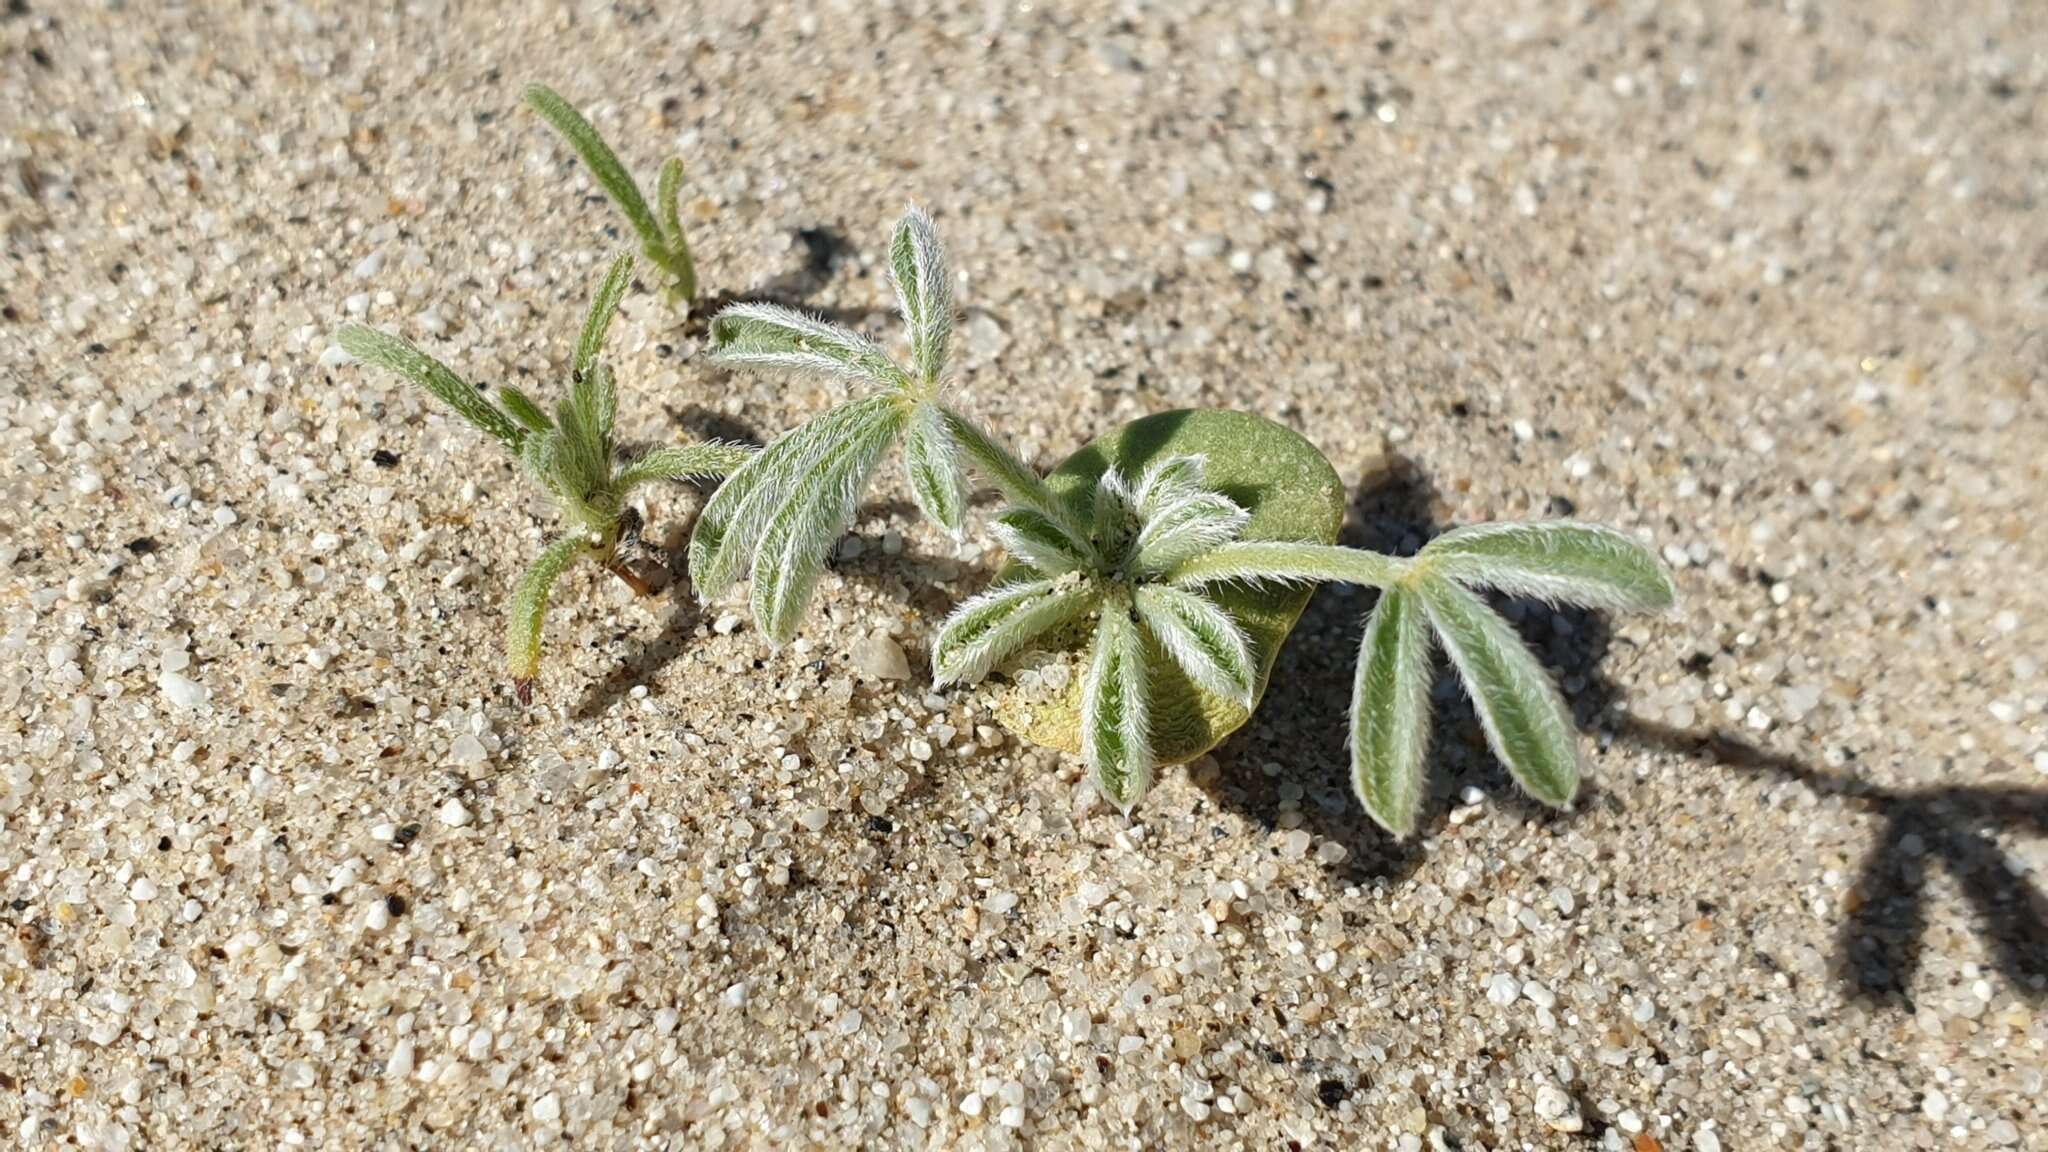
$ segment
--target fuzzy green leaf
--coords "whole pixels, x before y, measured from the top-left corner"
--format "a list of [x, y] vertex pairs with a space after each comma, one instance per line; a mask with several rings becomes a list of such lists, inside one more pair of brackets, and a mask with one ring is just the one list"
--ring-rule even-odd
[[680, 479], [722, 477], [741, 466], [757, 453], [751, 447], [715, 442], [659, 447], [645, 453], [621, 470], [613, 485], [623, 493], [649, 483]]
[[1164, 508], [1199, 496], [1213, 494], [1206, 482], [1205, 456], [1197, 455], [1169, 455], [1147, 467], [1138, 482], [1134, 495], [1138, 514], [1148, 520], [1157, 517]]
[[1043, 575], [1055, 576], [1084, 568], [1087, 562], [1085, 556], [1068, 536], [1040, 514], [1026, 509], [1013, 509], [998, 518], [990, 530], [1008, 555], [1021, 564]]
[[336, 340], [353, 357], [391, 370], [438, 398], [464, 420], [516, 451], [526, 436], [526, 429], [488, 401], [446, 366], [405, 340], [353, 323], [342, 328]]
[[1417, 592], [1398, 583], [1383, 591], [1367, 626], [1360, 650], [1352, 700], [1350, 737], [1354, 789], [1371, 819], [1402, 839], [1414, 831], [1425, 793], [1425, 755], [1429, 740], [1430, 637], [1426, 613]]
[[910, 340], [917, 378], [928, 389], [935, 389], [942, 381], [954, 317], [954, 305], [946, 260], [929, 216], [913, 206], [899, 222], [892, 239], [890, 254], [892, 277]]
[[1201, 491], [1167, 494], [1156, 490], [1140, 495], [1140, 507], [1149, 506], [1154, 510], [1146, 517], [1132, 549], [1131, 567], [1134, 574], [1149, 577], [1170, 571], [1237, 538], [1249, 518], [1249, 513], [1220, 493]]
[[1157, 641], [1194, 683], [1207, 691], [1235, 702], [1248, 709], [1252, 706], [1257, 669], [1246, 636], [1226, 612], [1202, 596], [1177, 588], [1157, 584], [1141, 586], [1134, 597], [1139, 618]]
[[878, 346], [859, 333], [788, 308], [766, 304], [734, 304], [722, 310], [711, 324], [712, 358], [719, 363], [744, 366], [806, 370], [891, 388], [901, 388], [906, 382], [901, 371]]
[[645, 244], [662, 248], [663, 234], [636, 183], [613, 151], [584, 116], [552, 89], [542, 84], [532, 84], [525, 91], [525, 99], [577, 152], [596, 180], [625, 215]]
[[905, 461], [907, 476], [914, 499], [923, 513], [956, 539], [960, 538], [964, 526], [967, 500], [967, 479], [958, 447], [937, 405], [923, 401], [915, 407], [908, 420]]
[[878, 422], [900, 422], [900, 398], [884, 393], [834, 408], [785, 434], [738, 466], [722, 483], [701, 514], [689, 546], [689, 570], [699, 598], [706, 602], [722, 594], [748, 567], [773, 517], [780, 511], [802, 479], [809, 475], [834, 447], [850, 437], [866, 434]]
[[[1175, 411], [1148, 416], [1110, 432], [1078, 450], [1045, 478], [1044, 485], [1081, 518], [1102, 473], [1113, 470], [1144, 476], [1153, 462], [1176, 456], [1204, 457], [1204, 482], [1253, 513], [1240, 538], [1253, 541], [1335, 540], [1345, 514], [1347, 489], [1319, 451], [1297, 433], [1257, 416], [1227, 411]], [[1149, 679], [1151, 744], [1157, 764], [1182, 763], [1209, 750], [1244, 723], [1249, 713], [1240, 704], [1200, 689], [1148, 640], [1146, 652], [1158, 674]], [[1258, 668], [1258, 692], [1263, 692], [1276, 655], [1310, 597], [1308, 585], [1257, 587], [1240, 583], [1218, 583], [1199, 590], [1225, 610], [1247, 636]], [[998, 715], [1012, 731], [1034, 742], [1078, 753], [1082, 742], [1080, 674], [1076, 674], [1067, 691], [1049, 702], [1039, 693], [1012, 690], [999, 700]], [[1043, 642], [1047, 648], [1081, 647], [1093, 630], [1070, 629]]]
[[571, 376], [572, 386], [580, 385], [596, 367], [607, 337], [609, 327], [630, 284], [634, 261], [630, 254], [620, 253], [614, 259], [588, 309], [575, 351]]
[[1035, 513], [1067, 538], [1080, 555], [1093, 556], [1088, 533], [1065, 502], [1058, 498], [1039, 475], [971, 420], [951, 408], [941, 405], [939, 410], [962, 453], [973, 466], [1012, 505]]
[[1155, 765], [1150, 742], [1146, 672], [1140, 636], [1126, 605], [1105, 604], [1100, 613], [1092, 656], [1083, 684], [1082, 751], [1100, 793], [1127, 813], [1149, 792]]
[[525, 688], [539, 673], [544, 616], [552, 587], [562, 574], [589, 550], [588, 539], [573, 533], [552, 540], [523, 573], [513, 591], [506, 637], [507, 672], [524, 694]]
[[933, 647], [933, 672], [935, 685], [978, 682], [1003, 660], [1050, 631], [1091, 611], [1100, 594], [1095, 585], [1079, 580], [1042, 579], [1000, 585], [960, 605], [944, 622]]
[[[659, 171], [656, 208], [660, 216], [663, 234], [671, 250], [687, 253], [688, 249], [680, 221], [679, 207], [682, 183], [684, 178], [684, 165], [681, 157], [670, 157]], [[685, 294], [693, 294], [694, 285]]]
[[499, 406], [514, 420], [531, 433], [544, 433], [553, 427], [552, 421], [540, 407], [522, 391], [510, 385], [499, 386], [497, 394]]
[[590, 424], [583, 406], [578, 406], [573, 395], [558, 400], [555, 413], [556, 431], [550, 434], [557, 441], [553, 455], [550, 477], [558, 493], [566, 502], [587, 503], [608, 486], [612, 475], [612, 464], [609, 446], [600, 437], [597, 429]]
[[1455, 530], [1436, 538], [1420, 553], [1433, 572], [1465, 585], [1490, 587], [1512, 595], [1608, 610], [1663, 610], [1676, 602], [1676, 589], [1668, 573], [1649, 549], [1622, 532], [1596, 525], [1551, 520], [1547, 522], [1481, 524]]
[[752, 564], [750, 606], [763, 635], [778, 646], [794, 635], [834, 544], [853, 521], [861, 495], [880, 460], [900, 433], [907, 413], [894, 406], [863, 423], [850, 427], [808, 473], [800, 478], [781, 509], [769, 521]]
[[1419, 590], [1436, 633], [1470, 694], [1492, 750], [1527, 794], [1551, 806], [1567, 806], [1576, 795], [1580, 773], [1578, 746], [1569, 711], [1551, 678], [1509, 623], [1470, 591], [1452, 581], [1431, 576], [1420, 581]]

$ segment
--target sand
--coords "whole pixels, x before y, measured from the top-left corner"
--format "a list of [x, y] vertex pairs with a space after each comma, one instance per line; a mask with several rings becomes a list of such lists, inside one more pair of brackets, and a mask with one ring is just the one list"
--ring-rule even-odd
[[[2047, 1148], [2048, 534], [2039, 530], [2048, 356], [2048, 10], [2034, 4], [1158, 4], [119, 4], [16, 0], [0, 36], [0, 1143], [25, 1148], [1620, 1148]], [[399, 382], [338, 356], [331, 335], [351, 318], [407, 335], [473, 378], [553, 394], [620, 219], [517, 95], [540, 79], [586, 109], [645, 180], [671, 152], [689, 164], [686, 215], [710, 292], [799, 303], [897, 342], [883, 259], [888, 226], [912, 199], [932, 210], [960, 273], [959, 401], [1042, 468], [1121, 420], [1182, 406], [1241, 407], [1301, 430], [1356, 490], [1349, 542], [1397, 549], [1474, 520], [1570, 514], [1644, 534], [1676, 568], [1684, 605], [1666, 619], [1523, 612], [1585, 727], [1591, 788], [1572, 814], [1519, 801], [1445, 678], [1423, 835], [1394, 844], [1348, 794], [1343, 718], [1365, 592], [1319, 592], [1249, 729], [1160, 785], [1130, 820], [1094, 800], [1076, 761], [1001, 733], [986, 690], [932, 691], [926, 664], [935, 623], [995, 571], [984, 500], [962, 545], [917, 520], [892, 464], [794, 644], [772, 651], [733, 604], [697, 609], [685, 588], [643, 601], [589, 567], [564, 581], [534, 706], [518, 708], [498, 668], [505, 592], [554, 520], [497, 449]], [[844, 396], [841, 384], [727, 374], [644, 277], [613, 331], [626, 439], [770, 438]], [[650, 537], [678, 546], [703, 498], [681, 485], [646, 500]]]

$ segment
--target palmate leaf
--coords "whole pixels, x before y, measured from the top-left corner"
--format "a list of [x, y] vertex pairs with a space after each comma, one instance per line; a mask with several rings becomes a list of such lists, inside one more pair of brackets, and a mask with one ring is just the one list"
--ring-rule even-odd
[[590, 549], [589, 540], [572, 532], [551, 541], [521, 575], [512, 595], [506, 637], [506, 659], [508, 673], [517, 687], [522, 700], [528, 696], [530, 682], [538, 675], [545, 612], [552, 587], [560, 576]]
[[1125, 604], [1104, 604], [1100, 614], [1090, 663], [1082, 686], [1082, 755], [1089, 765], [1099, 793], [1127, 813], [1143, 799], [1151, 785], [1155, 765], [1150, 740], [1146, 675], [1140, 635]]
[[873, 341], [858, 333], [792, 309], [770, 304], [733, 304], [720, 311], [711, 324], [712, 358], [719, 363], [742, 366], [806, 370], [891, 388], [901, 388], [907, 382], [902, 372]]
[[1568, 709], [1545, 669], [1527, 649], [1511, 625], [1472, 592], [1447, 579], [1432, 576], [1420, 580], [1418, 590], [1434, 628], [1473, 701], [1490, 747], [1526, 793], [1548, 805], [1563, 807], [1576, 796], [1580, 774], [1578, 745]]
[[959, 449], [937, 405], [928, 401], [917, 404], [908, 418], [905, 448], [905, 466], [913, 498], [923, 513], [957, 540], [963, 531], [967, 500], [967, 478]]
[[1156, 584], [1140, 586], [1134, 597], [1140, 621], [1181, 669], [1201, 688], [1251, 708], [1257, 670], [1246, 637], [1229, 615], [1204, 597], [1181, 589]]
[[729, 474], [755, 455], [757, 451], [751, 447], [717, 442], [660, 447], [648, 451], [620, 470], [613, 484], [622, 494], [647, 483], [682, 479], [721, 477]]
[[1047, 576], [1054, 576], [1083, 569], [1087, 564], [1087, 558], [1070, 538], [1039, 513], [1026, 509], [1013, 509], [998, 518], [990, 530], [1008, 555], [1028, 568]]
[[351, 324], [340, 329], [336, 340], [350, 355], [393, 371], [438, 398], [464, 420], [516, 451], [527, 435], [527, 429], [493, 405], [445, 365], [404, 340], [364, 326]]
[[814, 470], [835, 445], [850, 437], [874, 435], [881, 426], [891, 438], [902, 421], [902, 406], [899, 397], [885, 394], [861, 399], [831, 410], [787, 433], [734, 469], [712, 497], [700, 517], [689, 546], [689, 570], [699, 598], [706, 602], [724, 593], [747, 569], [770, 523], [805, 476]]
[[1055, 628], [1086, 614], [1097, 602], [1100, 590], [1089, 581], [1045, 579], [1016, 582], [996, 587], [960, 605], [944, 623], [933, 646], [933, 669], [935, 686], [978, 681], [1009, 656]]
[[942, 381], [954, 318], [954, 304], [946, 261], [931, 220], [923, 211], [913, 206], [899, 222], [891, 241], [890, 258], [892, 277], [911, 344], [913, 362], [918, 380], [929, 390], [935, 390]]
[[1609, 610], [1663, 610], [1676, 602], [1676, 589], [1669, 575], [1648, 548], [1623, 533], [1597, 525], [1558, 521], [1543, 522], [1482, 524], [1454, 530], [1435, 539], [1420, 553], [1434, 572], [1463, 585], [1492, 587], [1512, 595]]
[[1350, 728], [1354, 790], [1369, 816], [1398, 838], [1413, 833], [1425, 793], [1424, 759], [1429, 740], [1430, 636], [1425, 610], [1417, 591], [1398, 583], [1383, 591], [1368, 623], [1360, 650], [1351, 705]]
[[768, 522], [753, 560], [749, 603], [757, 623], [770, 642], [780, 646], [794, 635], [832, 547], [854, 519], [861, 493], [902, 426], [905, 414], [900, 408], [889, 408], [868, 422], [851, 427], [790, 490], [787, 500]]

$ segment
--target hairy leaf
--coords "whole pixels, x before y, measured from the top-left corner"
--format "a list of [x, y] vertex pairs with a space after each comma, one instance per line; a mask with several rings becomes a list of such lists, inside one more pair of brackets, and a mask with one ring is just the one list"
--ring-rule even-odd
[[352, 356], [395, 372], [441, 400], [466, 421], [517, 451], [527, 430], [487, 400], [446, 366], [405, 340], [353, 323], [342, 328], [337, 337], [339, 344]]
[[609, 327], [630, 283], [634, 260], [630, 254], [620, 253], [615, 257], [589, 307], [575, 351], [571, 376], [572, 386], [580, 385], [596, 366], [606, 340]]
[[1105, 603], [1100, 614], [1092, 656], [1083, 684], [1082, 751], [1102, 795], [1127, 813], [1140, 802], [1151, 787], [1154, 765], [1150, 742], [1146, 673], [1139, 633], [1125, 605]]
[[1205, 481], [1205, 458], [1199, 454], [1166, 456], [1149, 466], [1140, 478], [1135, 491], [1135, 503], [1140, 516], [1149, 520], [1157, 516], [1163, 508], [1202, 495], [1212, 494]]
[[711, 324], [712, 359], [725, 364], [814, 371], [891, 388], [900, 388], [906, 382], [902, 373], [878, 346], [858, 333], [786, 307], [767, 304], [734, 304], [722, 310]]
[[1099, 555], [1112, 561], [1124, 555], [1127, 547], [1139, 529], [1134, 497], [1128, 482], [1119, 472], [1113, 470], [1101, 474], [1093, 496], [1092, 511], [1093, 540]]
[[[662, 232], [671, 250], [687, 255], [688, 249], [680, 220], [679, 205], [682, 182], [684, 178], [684, 165], [681, 157], [670, 157], [659, 171], [656, 209], [659, 214]], [[694, 294], [694, 284], [685, 290], [686, 295]]]
[[497, 394], [499, 406], [513, 419], [531, 433], [544, 433], [553, 427], [552, 421], [540, 407], [522, 391], [510, 385], [499, 386]]
[[612, 466], [609, 448], [599, 437], [597, 430], [586, 421], [586, 413], [575, 401], [573, 395], [557, 401], [555, 416], [557, 444], [552, 461], [552, 476], [563, 499], [585, 503], [608, 486], [611, 478]]
[[758, 626], [771, 643], [781, 645], [794, 635], [833, 545], [852, 522], [861, 495], [880, 460], [902, 428], [906, 412], [893, 406], [847, 432], [791, 490], [788, 499], [768, 524], [753, 562], [750, 604]]
[[1425, 756], [1429, 739], [1430, 637], [1426, 612], [1416, 591], [1397, 583], [1383, 590], [1367, 626], [1358, 659], [1352, 700], [1350, 737], [1354, 789], [1370, 817], [1398, 838], [1413, 833], [1425, 794]]
[[723, 477], [739, 467], [756, 454], [751, 447], [715, 442], [659, 447], [647, 452], [622, 469], [615, 481], [615, 486], [622, 492], [653, 482], [691, 478]]
[[789, 432], [741, 464], [722, 483], [701, 514], [689, 546], [689, 569], [700, 600], [707, 601], [720, 595], [747, 569], [770, 523], [800, 483], [834, 447], [850, 437], [869, 435], [880, 421], [893, 430], [900, 423], [900, 398], [884, 393], [834, 408]]
[[1257, 671], [1245, 634], [1224, 610], [1197, 594], [1166, 585], [1142, 585], [1135, 595], [1138, 616], [1160, 645], [1198, 686], [1250, 709]]
[[1183, 587], [1237, 580], [1254, 586], [1335, 581], [1383, 588], [1407, 571], [1410, 561], [1335, 545], [1273, 541], [1227, 543], [1183, 562], [1163, 573], [1164, 578]]
[[967, 498], [967, 479], [958, 447], [936, 404], [926, 401], [916, 405], [908, 419], [905, 465], [913, 496], [921, 511], [958, 540], [964, 527]]
[[1623, 533], [1602, 526], [1560, 521], [1545, 522], [1480, 524], [1451, 531], [1434, 540], [1421, 551], [1433, 571], [1467, 586], [1490, 586], [1508, 594], [1607, 610], [1661, 610], [1674, 605], [1677, 591], [1669, 575], [1648, 548]]
[[1001, 585], [961, 604], [943, 624], [933, 647], [934, 682], [938, 685], [978, 681], [1009, 656], [1055, 628], [1080, 617], [1093, 608], [1100, 591], [1090, 583], [1077, 580], [1042, 579]]
[[1577, 742], [1568, 709], [1545, 669], [1527, 649], [1511, 625], [1472, 592], [1449, 580], [1432, 577], [1421, 580], [1419, 589], [1436, 632], [1469, 692], [1492, 750], [1526, 792], [1548, 805], [1565, 806], [1575, 797], [1580, 773]]
[[931, 221], [923, 211], [913, 206], [899, 222], [892, 239], [890, 254], [892, 277], [910, 340], [917, 379], [928, 389], [935, 389], [942, 379], [954, 318], [954, 305], [946, 260]]
[[1044, 575], [1055, 576], [1085, 568], [1087, 559], [1070, 538], [1039, 513], [1025, 509], [1014, 509], [999, 517], [990, 530], [1006, 552], [1018, 562]]
[[1150, 503], [1154, 510], [1146, 520], [1133, 546], [1131, 566], [1134, 575], [1149, 576], [1165, 573], [1238, 537], [1249, 518], [1249, 513], [1221, 493], [1196, 491], [1178, 494], [1178, 499], [1166, 499], [1167, 493], [1154, 490]]
[[1010, 504], [1035, 513], [1069, 539], [1078, 554], [1092, 557], [1094, 553], [1087, 532], [1064, 501], [1060, 500], [1034, 470], [1018, 459], [971, 420], [952, 409], [941, 405], [940, 412], [962, 453]]
[[552, 540], [522, 574], [513, 592], [506, 638], [506, 655], [508, 674], [520, 688], [523, 699], [526, 692], [525, 685], [538, 676], [544, 617], [551, 589], [561, 574], [590, 549], [586, 537], [572, 533]]
[[627, 218], [644, 243], [660, 245], [662, 232], [635, 182], [612, 150], [585, 117], [552, 89], [542, 84], [532, 84], [525, 89], [525, 100], [564, 137], [579, 155], [594, 177]]

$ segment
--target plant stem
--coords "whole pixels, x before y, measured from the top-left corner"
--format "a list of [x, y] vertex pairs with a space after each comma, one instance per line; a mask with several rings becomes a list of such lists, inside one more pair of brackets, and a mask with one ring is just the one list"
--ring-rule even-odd
[[1260, 581], [1333, 581], [1383, 588], [1408, 577], [1414, 565], [1408, 560], [1344, 546], [1274, 541], [1230, 543], [1181, 565], [1166, 576], [1174, 583], [1203, 583], [1233, 580]]

